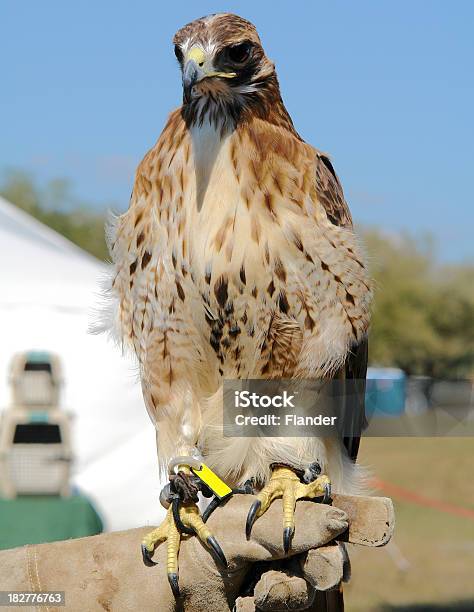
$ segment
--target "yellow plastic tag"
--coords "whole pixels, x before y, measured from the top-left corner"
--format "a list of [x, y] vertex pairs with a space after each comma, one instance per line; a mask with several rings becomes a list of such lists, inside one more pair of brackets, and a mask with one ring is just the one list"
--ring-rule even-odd
[[232, 494], [232, 489], [213, 472], [208, 466], [201, 462], [201, 469], [198, 470], [192, 467], [191, 468], [192, 472], [201, 479], [202, 482], [206, 484], [219, 499], [224, 499]]

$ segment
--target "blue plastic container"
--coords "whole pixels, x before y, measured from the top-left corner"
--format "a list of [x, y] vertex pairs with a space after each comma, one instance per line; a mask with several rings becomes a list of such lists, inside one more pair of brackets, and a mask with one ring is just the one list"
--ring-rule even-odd
[[395, 368], [377, 368], [369, 367], [367, 373], [366, 398], [366, 413], [368, 417], [375, 416], [396, 417], [401, 415], [405, 412], [406, 392], [406, 386], [407, 380], [406, 375], [401, 369]]

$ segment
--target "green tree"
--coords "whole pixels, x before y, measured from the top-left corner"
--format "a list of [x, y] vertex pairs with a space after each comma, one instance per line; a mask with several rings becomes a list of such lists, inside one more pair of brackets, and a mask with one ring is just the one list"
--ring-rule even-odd
[[42, 190], [30, 174], [17, 170], [12, 170], [4, 173], [3, 180], [0, 189], [0, 193], [3, 197], [61, 234], [82, 248], [100, 259], [108, 258], [107, 248], [105, 243], [104, 230], [105, 215], [94, 211], [91, 206], [76, 200], [72, 194], [69, 181], [64, 179], [53, 179]]
[[409, 236], [387, 237], [376, 229], [364, 233], [375, 284], [375, 294], [370, 341], [370, 361], [374, 364], [400, 367], [409, 374], [420, 374], [438, 377], [461, 377], [471, 375], [474, 371], [474, 267], [469, 265], [451, 266], [437, 265], [432, 242], [428, 239], [415, 239]]

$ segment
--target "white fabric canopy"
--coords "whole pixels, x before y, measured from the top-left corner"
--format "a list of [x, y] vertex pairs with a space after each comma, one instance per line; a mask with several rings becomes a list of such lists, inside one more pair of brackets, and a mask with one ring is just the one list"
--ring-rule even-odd
[[122, 356], [119, 349], [103, 335], [98, 336], [88, 333], [92, 310], [100, 305], [99, 280], [105, 269], [103, 264], [27, 214], [0, 198], [0, 405], [3, 409], [10, 402], [7, 380], [9, 362], [15, 352], [30, 350], [46, 350], [58, 354], [62, 361], [65, 384], [62, 404], [75, 415], [73, 426], [75, 457], [74, 484], [94, 501], [105, 522], [107, 530], [123, 529], [156, 522], [163, 513], [158, 499], [160, 487], [157, 467], [154, 429], [146, 413], [134, 364]]

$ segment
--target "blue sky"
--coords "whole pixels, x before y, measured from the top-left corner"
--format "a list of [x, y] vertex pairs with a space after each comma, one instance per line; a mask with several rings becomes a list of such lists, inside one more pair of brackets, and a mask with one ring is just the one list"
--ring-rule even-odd
[[0, 169], [15, 167], [32, 171], [41, 182], [59, 176], [71, 178], [76, 196], [103, 206], [112, 204], [117, 211], [126, 209], [136, 165], [158, 137], [168, 112], [180, 103], [181, 85], [171, 45], [172, 34], [183, 24], [207, 13], [226, 11], [238, 13], [256, 23], [267, 53], [276, 63], [284, 100], [300, 133], [309, 142], [331, 154], [357, 222], [382, 226], [388, 233], [406, 229], [421, 234], [431, 233], [436, 239], [441, 260], [469, 261], [474, 255], [473, 227], [474, 111], [474, 2], [425, 0], [334, 2], [313, 1], [169, 2], [142, 0], [74, 0], [0, 0]]

